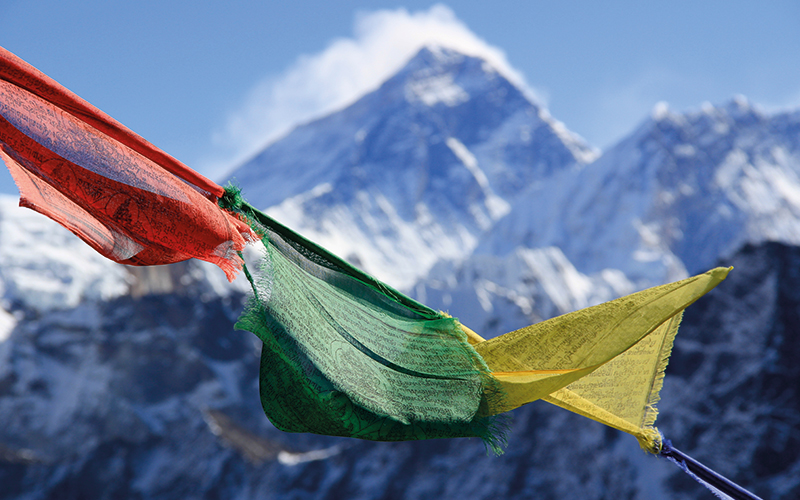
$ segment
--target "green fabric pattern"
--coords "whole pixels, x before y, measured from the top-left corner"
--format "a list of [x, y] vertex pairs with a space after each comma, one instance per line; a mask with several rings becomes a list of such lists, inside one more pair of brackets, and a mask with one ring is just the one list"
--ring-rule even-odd
[[244, 202], [237, 190], [229, 187], [219, 205], [243, 216], [261, 238], [267, 250], [257, 280], [245, 269], [255, 294], [235, 327], [253, 332], [262, 340], [260, 390], [263, 409], [275, 426], [287, 432], [308, 432], [383, 441], [462, 437], [479, 437], [498, 454], [505, 442], [503, 420], [484, 414], [489, 401], [502, 397], [502, 392], [480, 355], [470, 345], [457, 320], [414, 301], [297, 234]]

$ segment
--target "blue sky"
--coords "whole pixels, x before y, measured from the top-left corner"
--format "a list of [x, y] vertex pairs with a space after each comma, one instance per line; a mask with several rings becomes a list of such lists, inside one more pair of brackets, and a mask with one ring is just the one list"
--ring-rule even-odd
[[[679, 111], [699, 108], [703, 102], [722, 103], [740, 93], [767, 111], [800, 107], [800, 3], [791, 1], [751, 2], [723, 1], [692, 2], [592, 1], [563, 0], [558, 2], [511, 0], [500, 2], [453, 1], [441, 3], [426, 1], [270, 1], [140, 0], [132, 3], [113, 0], [1, 0], [0, 5], [0, 44], [46, 73], [190, 166], [215, 179], [299, 121], [304, 121], [347, 104], [394, 71], [420, 45], [431, 39], [491, 58], [547, 106], [553, 116], [598, 148], [606, 148], [633, 129], [660, 100]], [[17, 193], [5, 169], [0, 174], [0, 192]]]

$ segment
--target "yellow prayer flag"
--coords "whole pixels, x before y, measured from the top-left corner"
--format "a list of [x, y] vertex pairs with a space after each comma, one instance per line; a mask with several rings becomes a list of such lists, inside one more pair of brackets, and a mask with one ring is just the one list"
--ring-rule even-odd
[[731, 268], [716, 268], [706, 273], [676, 282], [652, 288], [608, 302], [561, 316], [482, 342], [480, 337], [469, 331], [474, 348], [482, 357], [505, 392], [504, 400], [489, 405], [487, 414], [499, 414], [538, 399], [542, 399], [635, 436], [644, 449], [657, 454], [661, 447], [660, 433], [653, 427], [657, 412], [655, 407], [662, 384], [664, 372], [684, 309], [725, 279]]

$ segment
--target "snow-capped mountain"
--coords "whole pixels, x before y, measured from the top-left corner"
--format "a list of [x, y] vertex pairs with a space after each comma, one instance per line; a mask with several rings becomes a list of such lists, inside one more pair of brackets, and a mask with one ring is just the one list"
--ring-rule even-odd
[[705, 104], [701, 110], [682, 114], [672, 112], [663, 104], [657, 105], [651, 116], [639, 128], [590, 165], [575, 174], [562, 175], [541, 186], [534, 186], [484, 240], [477, 252], [504, 255], [520, 245], [531, 248], [558, 246], [579, 271], [591, 274], [607, 269], [617, 269], [641, 286], [668, 281], [706, 270], [721, 256], [727, 255], [749, 242], [776, 241], [800, 244], [800, 112], [766, 115], [740, 96], [720, 107]]
[[[445, 49], [427, 48], [379, 88], [343, 110], [298, 128], [234, 173], [249, 200], [284, 223], [432, 306], [447, 310], [487, 337], [719, 264], [737, 266], [726, 282], [688, 310], [665, 381], [659, 426], [677, 445], [768, 499], [800, 496], [798, 445], [797, 323], [800, 247], [775, 244], [739, 247], [769, 239], [799, 245], [800, 112], [766, 115], [742, 99], [680, 115], [661, 106], [638, 129], [601, 157], [485, 62]], [[166, 267], [130, 269], [109, 262], [43, 216], [11, 206], [17, 201], [0, 199], [0, 498], [261, 498], [478, 498], [708, 498], [708, 494], [671, 464], [642, 454], [633, 438], [544, 403], [534, 403], [513, 412], [510, 446], [503, 457], [488, 457], [479, 440], [379, 443], [279, 432], [263, 417], [258, 398], [258, 344], [250, 333], [233, 331], [233, 321], [242, 307], [240, 288], [226, 284], [220, 270], [192, 262]]]
[[18, 198], [0, 194], [0, 300], [6, 308], [22, 306], [40, 311], [71, 308], [86, 300], [101, 299], [107, 300], [126, 294], [129, 289], [128, 274], [124, 268], [103, 257], [70, 232], [51, 220], [31, 210], [18, 207]]
[[[585, 168], [557, 172], [545, 180], [529, 187], [506, 216], [489, 230], [471, 256], [462, 261], [441, 261], [414, 287], [417, 294], [491, 336], [518, 328], [538, 318], [530, 312], [529, 302], [538, 300], [537, 312], [551, 316], [594, 304], [631, 291], [675, 280], [704, 271], [745, 244], [772, 241], [800, 245], [800, 111], [767, 115], [740, 96], [721, 106], [704, 105], [701, 110], [681, 114], [670, 111], [663, 103], [656, 106], [651, 116], [630, 135]], [[543, 280], [533, 279], [554, 266], [567, 271]], [[534, 251], [540, 253], [539, 259], [519, 258]], [[543, 261], [545, 248], [557, 261]], [[541, 294], [542, 283], [547, 283], [548, 293]]]
[[408, 289], [440, 259], [460, 259], [470, 254], [483, 233], [509, 212], [510, 206], [525, 188], [559, 172], [590, 161], [597, 154], [486, 62], [445, 48], [429, 47], [420, 51], [404, 68], [378, 88], [345, 109], [299, 127], [234, 172], [231, 177], [244, 188], [250, 203], [397, 288]]

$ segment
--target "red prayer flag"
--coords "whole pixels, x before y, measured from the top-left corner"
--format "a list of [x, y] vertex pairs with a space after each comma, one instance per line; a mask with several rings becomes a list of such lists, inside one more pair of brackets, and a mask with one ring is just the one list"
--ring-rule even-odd
[[20, 206], [31, 208], [62, 224], [106, 257], [120, 263], [134, 265], [159, 265], [195, 258], [217, 264], [231, 281], [242, 265], [238, 252], [255, 237], [248, 226], [234, 215], [219, 208], [216, 202], [224, 193], [223, 188], [184, 165], [5, 49], [0, 46], [0, 156], [6, 163], [21, 193]]

